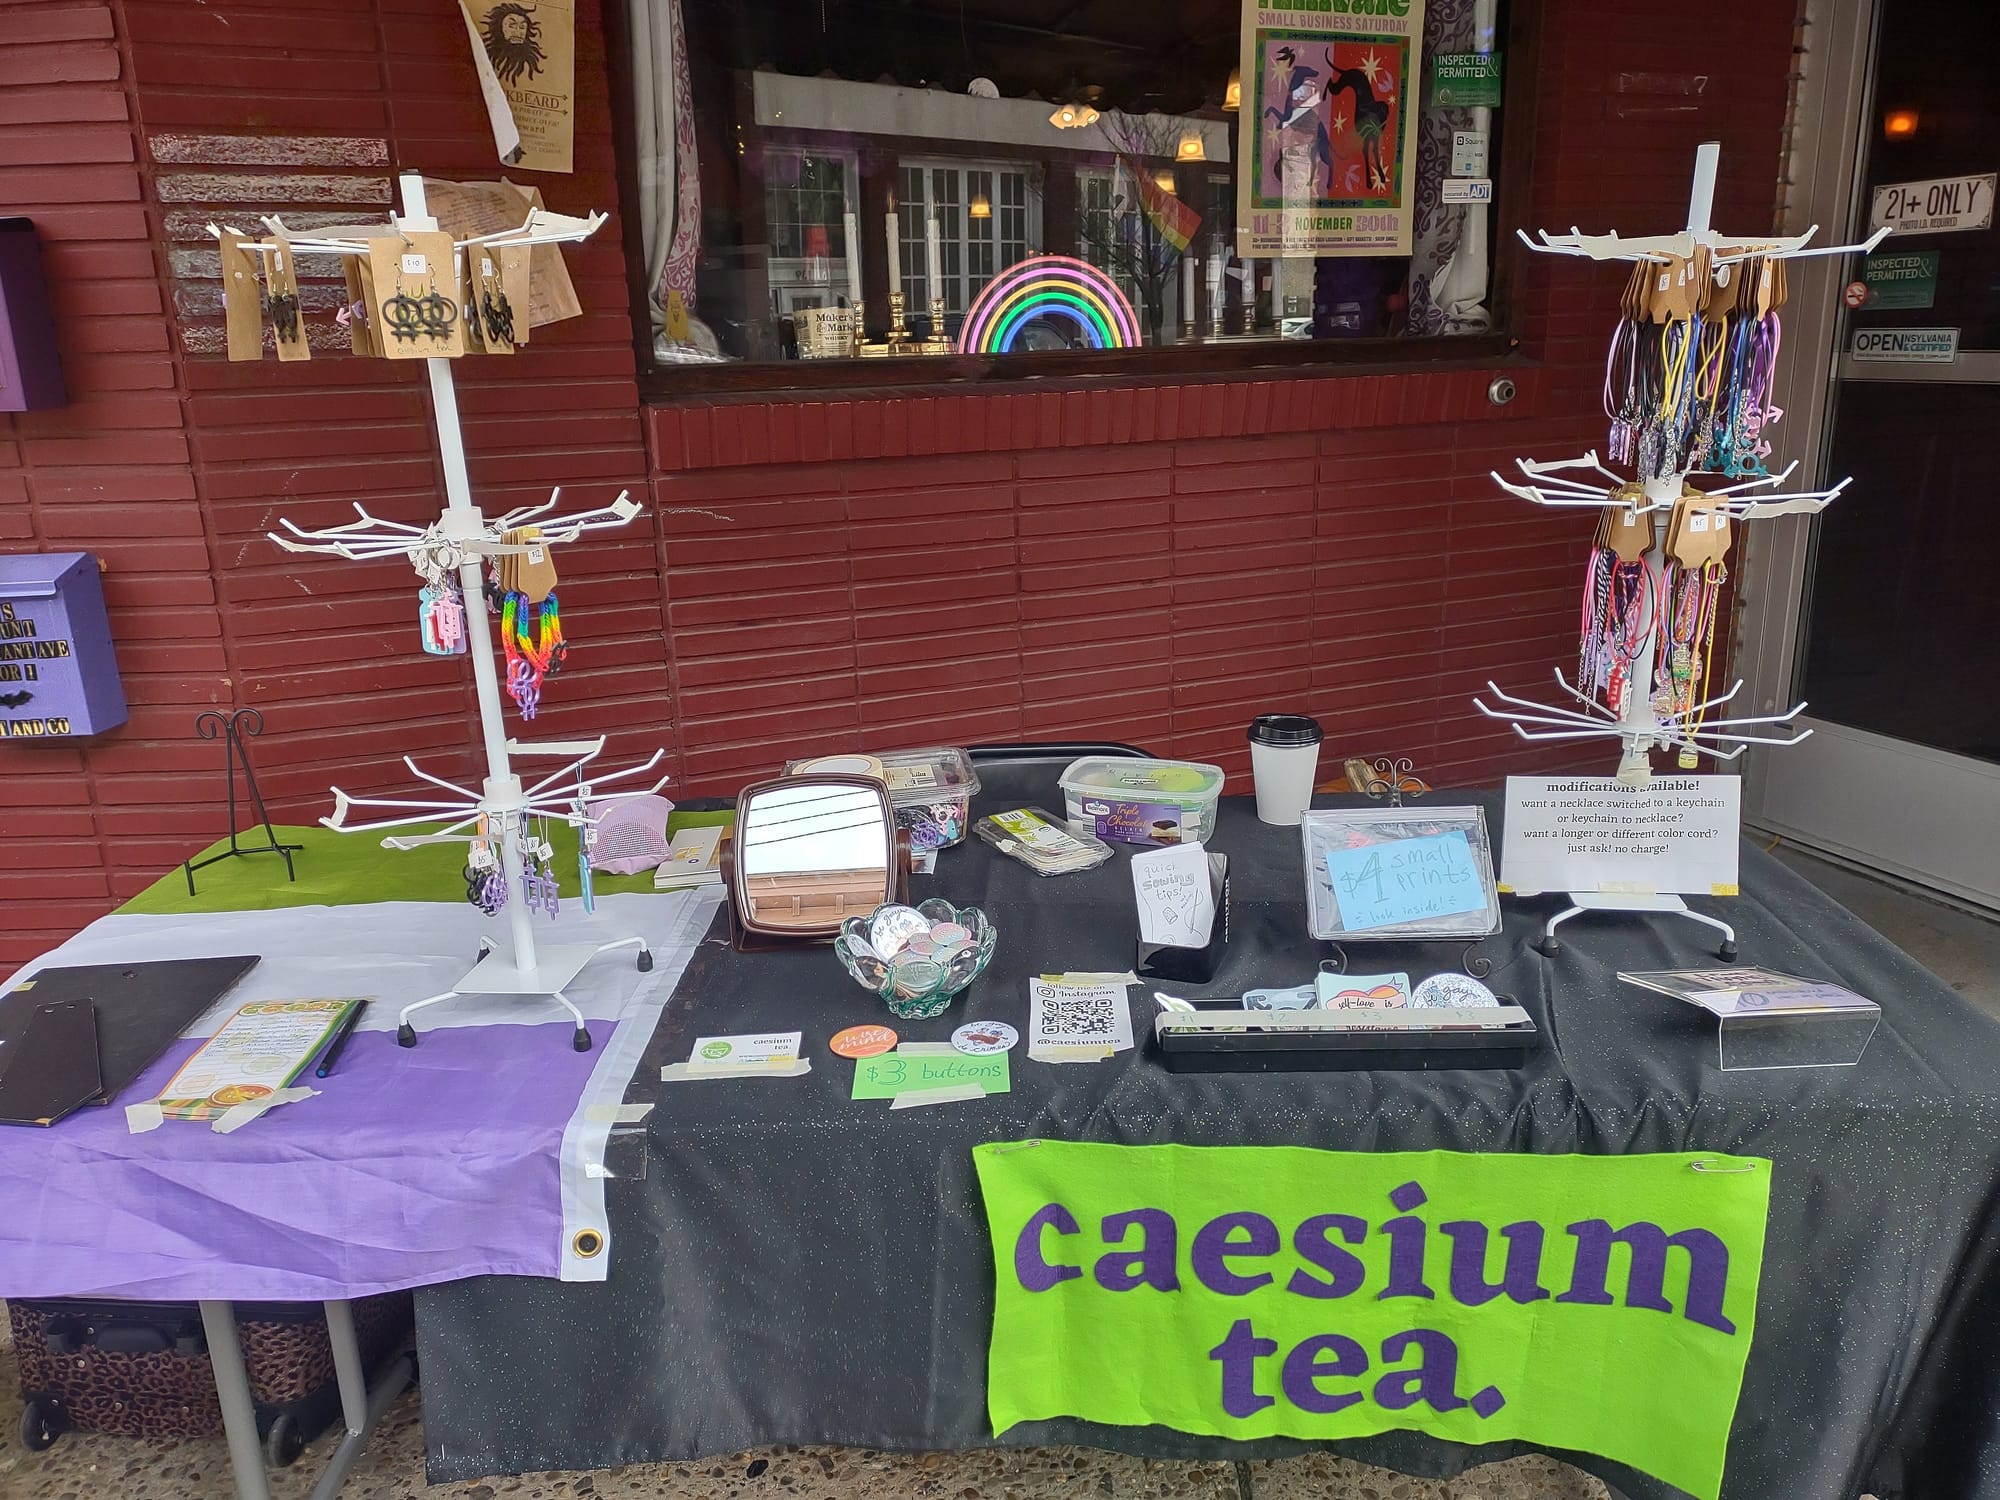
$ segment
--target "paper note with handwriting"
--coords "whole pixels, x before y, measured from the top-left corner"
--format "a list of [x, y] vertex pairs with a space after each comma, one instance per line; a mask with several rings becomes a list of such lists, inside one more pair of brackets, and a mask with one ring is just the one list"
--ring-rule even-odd
[[1208, 944], [1215, 914], [1208, 857], [1201, 843], [1190, 843], [1137, 853], [1130, 862], [1142, 940], [1149, 943], [1199, 948]]
[[988, 1094], [1011, 1092], [1011, 1083], [1007, 1054], [937, 1056], [910, 1055], [892, 1052], [857, 1060], [851, 1099], [892, 1099], [905, 1092], [941, 1090], [975, 1083]]
[[1456, 831], [1327, 851], [1325, 858], [1344, 925], [1347, 931], [1361, 931], [1480, 910], [1485, 906], [1485, 895], [1465, 833]]

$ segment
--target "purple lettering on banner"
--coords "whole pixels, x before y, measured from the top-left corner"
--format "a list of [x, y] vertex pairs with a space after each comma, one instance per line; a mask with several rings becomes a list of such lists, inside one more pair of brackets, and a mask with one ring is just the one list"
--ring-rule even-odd
[[[1360, 1343], [1339, 1334], [1322, 1334], [1305, 1339], [1291, 1350], [1282, 1365], [1282, 1388], [1287, 1400], [1297, 1409], [1311, 1414], [1330, 1415], [1363, 1400], [1360, 1391], [1331, 1394], [1321, 1391], [1318, 1381], [1338, 1377], [1356, 1377], [1367, 1373], [1368, 1359]], [[1332, 1360], [1321, 1359], [1321, 1354], [1332, 1354]]]
[[1276, 1340], [1256, 1336], [1248, 1318], [1236, 1321], [1223, 1341], [1209, 1352], [1209, 1357], [1222, 1365], [1222, 1406], [1231, 1417], [1246, 1418], [1274, 1404], [1274, 1398], [1258, 1394], [1255, 1388], [1256, 1360], [1277, 1353]]
[[1502, 1281], [1496, 1284], [1485, 1279], [1489, 1228], [1479, 1221], [1452, 1221], [1438, 1226], [1453, 1241], [1450, 1274], [1450, 1293], [1453, 1299], [1465, 1306], [1480, 1306], [1504, 1293], [1517, 1303], [1524, 1304], [1549, 1297], [1550, 1292], [1539, 1284], [1538, 1278], [1544, 1242], [1544, 1227], [1530, 1220], [1507, 1225], [1499, 1231], [1508, 1243]]
[[1039, 1292], [1050, 1290], [1062, 1281], [1081, 1278], [1080, 1267], [1050, 1264], [1041, 1257], [1042, 1230], [1052, 1226], [1059, 1234], [1074, 1235], [1080, 1232], [1077, 1221], [1068, 1209], [1057, 1201], [1046, 1205], [1029, 1218], [1018, 1236], [1014, 1252], [1015, 1272], [1019, 1283], [1026, 1291]]
[[[1273, 1220], [1256, 1212], [1237, 1212], [1217, 1216], [1196, 1231], [1190, 1260], [1196, 1277], [1210, 1290], [1223, 1295], [1241, 1296], [1271, 1283], [1274, 1278], [1268, 1271], [1249, 1276], [1237, 1275], [1225, 1263], [1230, 1256], [1269, 1256], [1278, 1253], [1282, 1240]], [[1233, 1238], [1239, 1228], [1247, 1237], [1240, 1241]]]
[[1644, 1221], [1615, 1231], [1607, 1220], [1598, 1219], [1569, 1224], [1566, 1229], [1578, 1242], [1570, 1288], [1553, 1299], [1558, 1302], [1606, 1306], [1614, 1304], [1609, 1285], [1611, 1247], [1623, 1243], [1630, 1252], [1624, 1306], [1671, 1313], [1675, 1310], [1664, 1292], [1668, 1249], [1677, 1247], [1688, 1253], [1689, 1273], [1685, 1318], [1726, 1334], [1736, 1334], [1736, 1325], [1722, 1313], [1729, 1266], [1728, 1246], [1712, 1232], [1696, 1227], [1669, 1236], [1659, 1225]]
[[1292, 1271], [1286, 1287], [1292, 1294], [1332, 1300], [1352, 1294], [1365, 1280], [1365, 1267], [1357, 1256], [1332, 1244], [1329, 1231], [1336, 1231], [1349, 1244], [1360, 1244], [1367, 1232], [1365, 1221], [1351, 1215], [1323, 1214], [1304, 1219], [1294, 1232], [1293, 1250], [1311, 1265], [1327, 1273], [1329, 1280], [1323, 1281], [1300, 1269]]
[[[1427, 1228], [1423, 1220], [1415, 1217], [1401, 1217], [1387, 1221], [1380, 1228], [1389, 1236], [1391, 1244], [1387, 1285], [1377, 1295], [1377, 1300], [1405, 1297], [1434, 1298], [1435, 1292], [1422, 1280]], [[1406, 1214], [1427, 1201], [1427, 1195], [1418, 1183], [1411, 1181], [1400, 1185], [1389, 1194], [1392, 1205]]]
[[1177, 1272], [1177, 1225], [1172, 1215], [1160, 1209], [1142, 1208], [1103, 1217], [1099, 1230], [1105, 1244], [1123, 1244], [1128, 1229], [1136, 1225], [1141, 1231], [1141, 1246], [1136, 1252], [1108, 1253], [1099, 1257], [1093, 1270], [1097, 1283], [1109, 1291], [1124, 1292], [1145, 1285], [1166, 1293], [1180, 1290]]
[[1381, 1347], [1384, 1361], [1398, 1360], [1412, 1346], [1418, 1351], [1421, 1360], [1415, 1369], [1385, 1374], [1374, 1386], [1375, 1403], [1388, 1410], [1405, 1410], [1422, 1401], [1441, 1413], [1467, 1406], [1467, 1401], [1457, 1396], [1455, 1388], [1458, 1357], [1457, 1345], [1450, 1337], [1438, 1330], [1417, 1329], [1389, 1336]]

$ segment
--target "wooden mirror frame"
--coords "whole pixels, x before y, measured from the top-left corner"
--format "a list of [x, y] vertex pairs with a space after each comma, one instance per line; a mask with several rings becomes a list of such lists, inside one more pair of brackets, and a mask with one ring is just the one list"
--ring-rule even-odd
[[885, 785], [875, 778], [857, 775], [813, 773], [772, 778], [745, 786], [739, 792], [733, 836], [724, 842], [719, 863], [728, 904], [731, 945], [736, 952], [755, 952], [829, 945], [840, 929], [838, 921], [823, 931], [773, 926], [755, 921], [740, 884], [742, 873], [737, 856], [747, 828], [747, 813], [756, 796], [777, 789], [801, 785], [848, 787], [875, 792], [880, 798], [887, 839], [889, 866], [885, 903], [908, 903], [911, 852], [908, 832], [896, 824], [893, 805]]

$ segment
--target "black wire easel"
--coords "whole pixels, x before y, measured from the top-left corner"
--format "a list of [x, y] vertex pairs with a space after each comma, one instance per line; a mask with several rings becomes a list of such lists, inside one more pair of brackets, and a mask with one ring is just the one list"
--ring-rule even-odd
[[[261, 736], [264, 721], [260, 711], [245, 706], [225, 716], [220, 711], [205, 711], [196, 717], [195, 732], [204, 740], [225, 739], [229, 842], [229, 847], [200, 860], [183, 861], [190, 896], [195, 894], [194, 871], [227, 858], [274, 852], [284, 860], [288, 881], [296, 880], [292, 854], [303, 849], [302, 845], [282, 844], [277, 838], [257, 784], [248, 753], [247, 739]], [[236, 774], [239, 763], [249, 801], [266, 839], [264, 845], [239, 846], [237, 826]]]

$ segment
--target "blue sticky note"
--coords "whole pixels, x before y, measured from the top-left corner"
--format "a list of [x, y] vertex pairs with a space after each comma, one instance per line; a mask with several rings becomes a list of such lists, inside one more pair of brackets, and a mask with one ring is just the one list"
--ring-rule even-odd
[[1345, 931], [1356, 932], [1483, 910], [1487, 900], [1464, 832], [1456, 831], [1326, 852], [1325, 859]]

